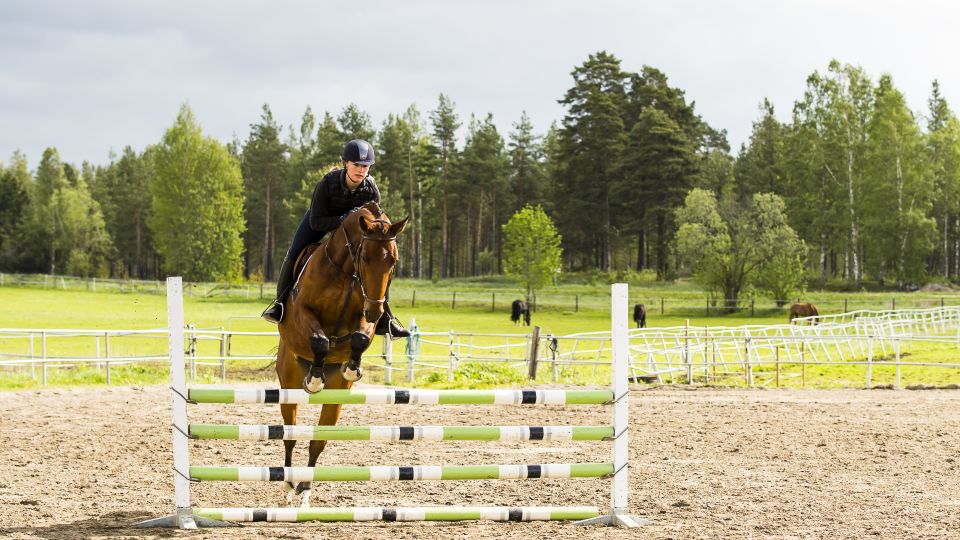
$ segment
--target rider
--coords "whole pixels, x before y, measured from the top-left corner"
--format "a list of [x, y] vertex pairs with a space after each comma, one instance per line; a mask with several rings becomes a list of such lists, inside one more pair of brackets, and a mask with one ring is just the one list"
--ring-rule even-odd
[[[334, 170], [325, 175], [315, 188], [310, 208], [301, 220], [281, 267], [278, 281], [276, 298], [262, 314], [263, 319], [278, 324], [284, 317], [284, 303], [293, 283], [293, 266], [298, 255], [310, 243], [319, 242], [325, 234], [338, 228], [349, 213], [369, 202], [380, 203], [380, 193], [372, 177], [368, 174], [374, 162], [374, 149], [368, 141], [357, 139], [347, 142], [342, 155], [344, 168]], [[393, 338], [410, 336], [394, 317], [386, 300], [383, 314], [377, 323], [376, 334], [383, 335], [388, 332]]]

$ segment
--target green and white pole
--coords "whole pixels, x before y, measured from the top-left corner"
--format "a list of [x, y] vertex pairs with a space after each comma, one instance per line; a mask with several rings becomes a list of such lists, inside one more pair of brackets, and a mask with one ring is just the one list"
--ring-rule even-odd
[[611, 326], [613, 353], [611, 374], [612, 378], [611, 386], [614, 394], [613, 419], [614, 430], [613, 457], [614, 472], [611, 490], [611, 514], [577, 522], [583, 525], [600, 524], [622, 527], [635, 527], [651, 524], [651, 521], [629, 515], [628, 500], [628, 404], [628, 365], [629, 361], [628, 312], [628, 286], [622, 282], [611, 286]]
[[237, 389], [195, 388], [189, 390], [189, 400], [199, 403], [317, 404], [412, 405], [463, 405], [467, 404], [488, 405], [598, 405], [612, 403], [613, 393], [607, 390], [507, 389], [477, 390], [440, 390], [405, 388], [381, 388], [338, 390], [322, 390], [311, 395], [300, 389]]
[[167, 297], [169, 337], [168, 346], [170, 362], [173, 427], [174, 494], [175, 510], [174, 515], [144, 521], [136, 524], [137, 527], [176, 527], [182, 529], [196, 529], [198, 525], [207, 527], [232, 526], [234, 525], [202, 516], [195, 516], [190, 503], [189, 450], [189, 441], [187, 417], [187, 391], [185, 377], [184, 342], [184, 315], [181, 277], [167, 277]]
[[611, 476], [615, 469], [611, 463], [582, 463], [575, 464], [491, 465], [427, 465], [405, 466], [336, 466], [290, 467], [218, 466], [201, 466], [189, 467], [190, 478], [199, 481], [281, 481], [290, 483], [322, 481], [396, 481], [493, 480], [597, 478]]
[[189, 424], [189, 434], [192, 439], [208, 439], [261, 441], [272, 440], [358, 440], [392, 442], [429, 441], [534, 441], [552, 442], [613, 440], [614, 426], [344, 426], [266, 425]]
[[365, 521], [450, 521], [473, 520], [514, 521], [580, 520], [599, 516], [598, 507], [471, 507], [447, 506], [445, 507], [407, 507], [391, 508], [369, 507], [335, 508], [200, 508], [194, 509], [194, 516], [234, 522], [273, 522], [338, 521], [356, 522]]

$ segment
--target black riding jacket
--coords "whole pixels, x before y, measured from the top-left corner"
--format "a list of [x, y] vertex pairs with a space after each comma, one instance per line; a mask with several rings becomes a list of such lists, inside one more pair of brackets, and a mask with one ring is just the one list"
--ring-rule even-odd
[[339, 225], [343, 216], [355, 209], [371, 201], [380, 204], [380, 193], [372, 177], [368, 175], [358, 187], [351, 192], [346, 188], [345, 177], [346, 173], [345, 169], [337, 169], [325, 175], [315, 188], [311, 204], [309, 222], [311, 229], [319, 233], [326, 233], [336, 229]]

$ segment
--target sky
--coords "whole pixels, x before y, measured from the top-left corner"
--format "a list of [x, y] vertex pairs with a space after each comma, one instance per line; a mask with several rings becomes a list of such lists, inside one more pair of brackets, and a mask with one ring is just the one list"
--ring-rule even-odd
[[960, 3], [946, 1], [764, 0], [724, 1], [571, 0], [399, 1], [90, 1], [0, 0], [0, 162], [6, 163], [18, 148], [34, 170], [45, 147], [57, 147], [64, 162], [106, 164], [128, 144], [138, 151], [159, 141], [186, 101], [205, 132], [223, 142], [245, 139], [267, 103], [279, 124], [298, 126], [306, 107], [336, 115], [351, 102], [370, 115], [375, 127], [414, 104], [425, 118], [442, 93], [451, 98], [463, 123], [490, 112], [504, 137], [525, 111], [540, 134], [565, 114], [558, 101], [572, 84], [571, 71], [602, 49], [622, 60], [622, 69], [638, 73], [646, 64], [659, 69], [695, 103], [697, 113], [714, 128], [725, 129], [734, 152], [748, 139], [763, 98], [771, 99], [780, 120], [788, 121], [793, 103], [802, 97], [808, 75], [825, 70], [831, 59], [862, 67], [874, 80], [888, 72], [916, 115], [926, 115], [932, 80], [939, 79], [942, 93], [954, 110], [960, 105], [960, 75], [955, 56], [960, 49]]

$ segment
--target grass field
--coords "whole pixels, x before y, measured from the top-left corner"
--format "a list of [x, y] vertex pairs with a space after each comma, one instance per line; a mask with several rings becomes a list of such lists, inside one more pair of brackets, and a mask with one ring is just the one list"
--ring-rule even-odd
[[[67, 290], [0, 286], [0, 328], [104, 330], [164, 329], [166, 324], [166, 298], [153, 292], [94, 292], [72, 287]], [[401, 280], [394, 284], [392, 302], [395, 312], [406, 325], [415, 318], [420, 331], [489, 334], [528, 334], [529, 328], [515, 326], [509, 319], [509, 299], [520, 296], [508, 282], [498, 279], [456, 281], [435, 285], [425, 281]], [[706, 316], [706, 310], [691, 306], [705, 299], [690, 283], [671, 286], [645, 282], [631, 287], [631, 301], [649, 301], [648, 327], [768, 325], [786, 323], [786, 310], [769, 307], [757, 310], [752, 318], [747, 311], [721, 316]], [[533, 313], [533, 324], [541, 327], [541, 333], [559, 335], [610, 330], [609, 285], [575, 284], [553, 289], [539, 296], [554, 301]], [[234, 331], [273, 332], [275, 327], [257, 318], [266, 303], [257, 297], [193, 296], [185, 296], [185, 320], [199, 329], [229, 329]], [[415, 382], [429, 386], [474, 387], [523, 384], [522, 372], [502, 366], [461, 364], [453, 384], [447, 382], [446, 372], [426, 375]], [[804, 378], [799, 367], [784, 365], [779, 382], [785, 386], [809, 385], [818, 387], [863, 386], [865, 368], [858, 366], [808, 366]], [[46, 343], [49, 356], [94, 356], [108, 345], [101, 335], [80, 338], [48, 337]], [[167, 374], [160, 362], [156, 365], [114, 366], [109, 376], [112, 384], [149, 384], [165, 382]], [[166, 339], [125, 338], [112, 335], [108, 344], [112, 355], [166, 355]], [[49, 370], [48, 385], [106, 384], [103, 365]], [[851, 304], [883, 308], [883, 293], [839, 293], [812, 294], [804, 298], [826, 305]], [[904, 371], [905, 380], [937, 385], [957, 383], [957, 370], [910, 368]], [[229, 378], [267, 380], [273, 377], [270, 361], [231, 362]], [[231, 343], [232, 354], [269, 354], [276, 345], [276, 337], [235, 337]], [[608, 375], [600, 368], [563, 368], [557, 382], [576, 384], [603, 383]], [[0, 371], [0, 388], [38, 387], [37, 372], [19, 368]], [[913, 361], [934, 362], [955, 362], [956, 347], [932, 345], [910, 351]], [[901, 306], [960, 303], [956, 295], [927, 296], [902, 294], [889, 300]], [[30, 344], [25, 340], [5, 339], [0, 351], [27, 354]], [[894, 368], [878, 367], [874, 371], [874, 384], [893, 383]], [[219, 369], [201, 367], [197, 376], [202, 383], [219, 381]], [[198, 342], [199, 355], [218, 355], [219, 342]], [[775, 376], [765, 367], [756, 370], [760, 385], [771, 386]], [[664, 305], [692, 307], [668, 309], [661, 315], [656, 303], [645, 298], [662, 298]], [[580, 297], [578, 309], [566, 309], [560, 300]], [[745, 385], [743, 380], [728, 378], [712, 382], [727, 385]], [[381, 382], [378, 375], [370, 372], [367, 382]], [[380, 352], [377, 344], [368, 355]], [[403, 339], [395, 347], [403, 348]]]

